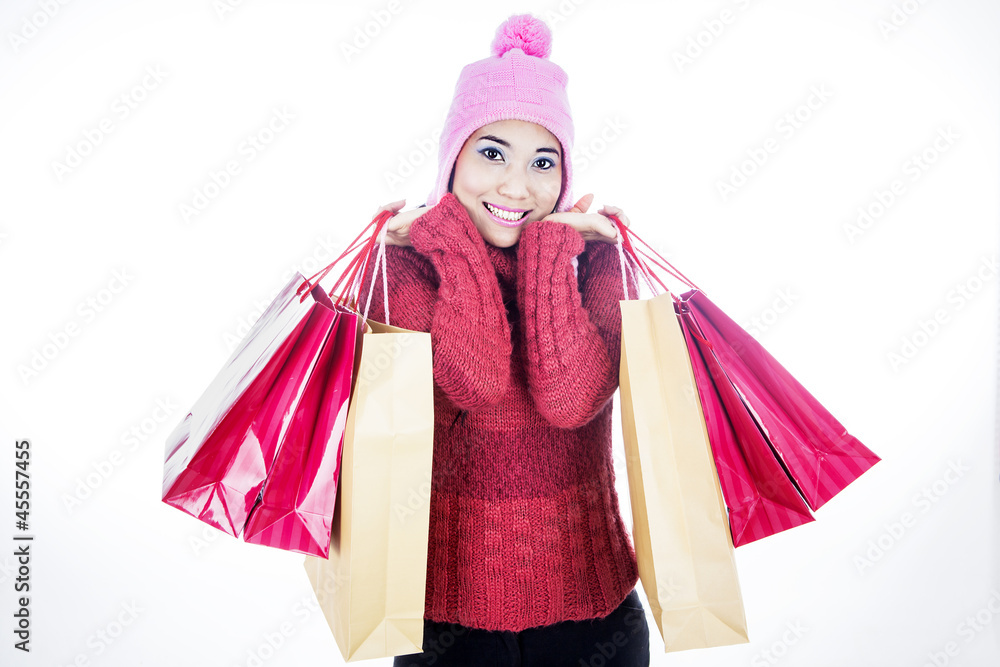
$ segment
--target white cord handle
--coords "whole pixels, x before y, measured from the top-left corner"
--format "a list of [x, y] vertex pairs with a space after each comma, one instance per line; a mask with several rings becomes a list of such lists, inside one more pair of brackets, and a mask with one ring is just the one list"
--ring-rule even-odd
[[[376, 281], [376, 276], [380, 266], [382, 274], [384, 298], [385, 324], [389, 326], [389, 311], [388, 288], [386, 270], [385, 241], [387, 233], [387, 223], [383, 228], [382, 232], [379, 237], [379, 247], [370, 287], [363, 317], [366, 322], [367, 320]], [[363, 277], [359, 274], [359, 280]]]
[[[620, 262], [622, 276], [624, 300], [629, 300], [626, 275], [626, 266], [634, 278], [638, 271], [628, 262], [624, 251], [621, 231], [619, 229], [616, 245]], [[653, 294], [658, 294], [660, 293], [645, 273], [639, 270], [638, 275], [641, 275]]]
[[623, 300], [629, 300], [627, 285], [626, 268], [627, 261], [624, 252], [621, 232], [619, 231], [616, 241], [616, 246], [620, 262], [623, 288]]

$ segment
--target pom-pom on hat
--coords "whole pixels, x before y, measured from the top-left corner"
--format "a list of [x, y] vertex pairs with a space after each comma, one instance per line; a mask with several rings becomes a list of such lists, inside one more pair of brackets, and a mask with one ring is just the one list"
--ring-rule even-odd
[[439, 148], [439, 168], [435, 184], [427, 202], [428, 206], [436, 205], [448, 190], [450, 177], [458, 155], [465, 142], [477, 129], [494, 122], [513, 119], [535, 123], [549, 130], [560, 141], [562, 152], [562, 190], [555, 210], [566, 211], [573, 205], [571, 192], [572, 174], [570, 156], [573, 148], [574, 130], [566, 90], [568, 77], [560, 67], [547, 59], [551, 51], [552, 32], [544, 22], [528, 14], [513, 15], [499, 26], [491, 46], [492, 56], [465, 66], [462, 70], [455, 88], [455, 94], [442, 131]]

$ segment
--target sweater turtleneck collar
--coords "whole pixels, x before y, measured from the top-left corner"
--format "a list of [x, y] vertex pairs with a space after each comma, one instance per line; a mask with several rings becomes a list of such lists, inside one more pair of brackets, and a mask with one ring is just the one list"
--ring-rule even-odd
[[517, 257], [518, 243], [508, 248], [501, 248], [485, 243], [487, 252], [498, 276], [502, 281], [512, 285], [516, 278]]

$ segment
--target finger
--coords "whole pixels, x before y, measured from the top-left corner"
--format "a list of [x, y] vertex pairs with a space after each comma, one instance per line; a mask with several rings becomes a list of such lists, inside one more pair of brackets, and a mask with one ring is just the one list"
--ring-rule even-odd
[[592, 203], [594, 198], [594, 194], [586, 194], [578, 200], [576, 204], [570, 209], [570, 212], [586, 213]]
[[591, 223], [589, 232], [592, 237], [591, 240], [600, 240], [614, 243], [617, 242], [618, 233], [618, 229], [612, 220], [605, 216], [597, 214], [590, 214], [588, 217]]
[[396, 214], [405, 204], [406, 199], [402, 199], [385, 205], [379, 208], [373, 215], [373, 217], [384, 211], [391, 211]]
[[621, 223], [627, 227], [629, 227], [630, 223], [629, 219], [624, 214], [622, 209], [618, 207], [606, 205], [598, 212], [601, 214], [607, 216], [613, 215], [619, 219]]
[[549, 221], [565, 223], [569, 222], [565, 217], [568, 212], [566, 213], [552, 213], [544, 217], [539, 221]]
[[607, 231], [601, 232], [607, 237], [612, 240], [617, 241], [618, 233], [618, 229], [614, 222], [607, 218], [604, 218], [606, 224], [604, 227]]

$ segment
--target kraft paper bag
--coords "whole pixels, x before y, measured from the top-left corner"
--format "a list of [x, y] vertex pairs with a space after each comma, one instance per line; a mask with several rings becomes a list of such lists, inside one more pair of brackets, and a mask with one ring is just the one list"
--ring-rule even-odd
[[422, 652], [426, 576], [434, 425], [432, 358], [429, 333], [412, 331], [368, 320], [361, 347], [347, 419], [329, 558], [307, 556], [304, 567], [345, 660], [350, 661]]
[[621, 301], [622, 323], [620, 382], [622, 423], [633, 520], [633, 537], [640, 577], [667, 652], [748, 643], [746, 621], [727, 516], [688, 351], [669, 292], [651, 299]]

